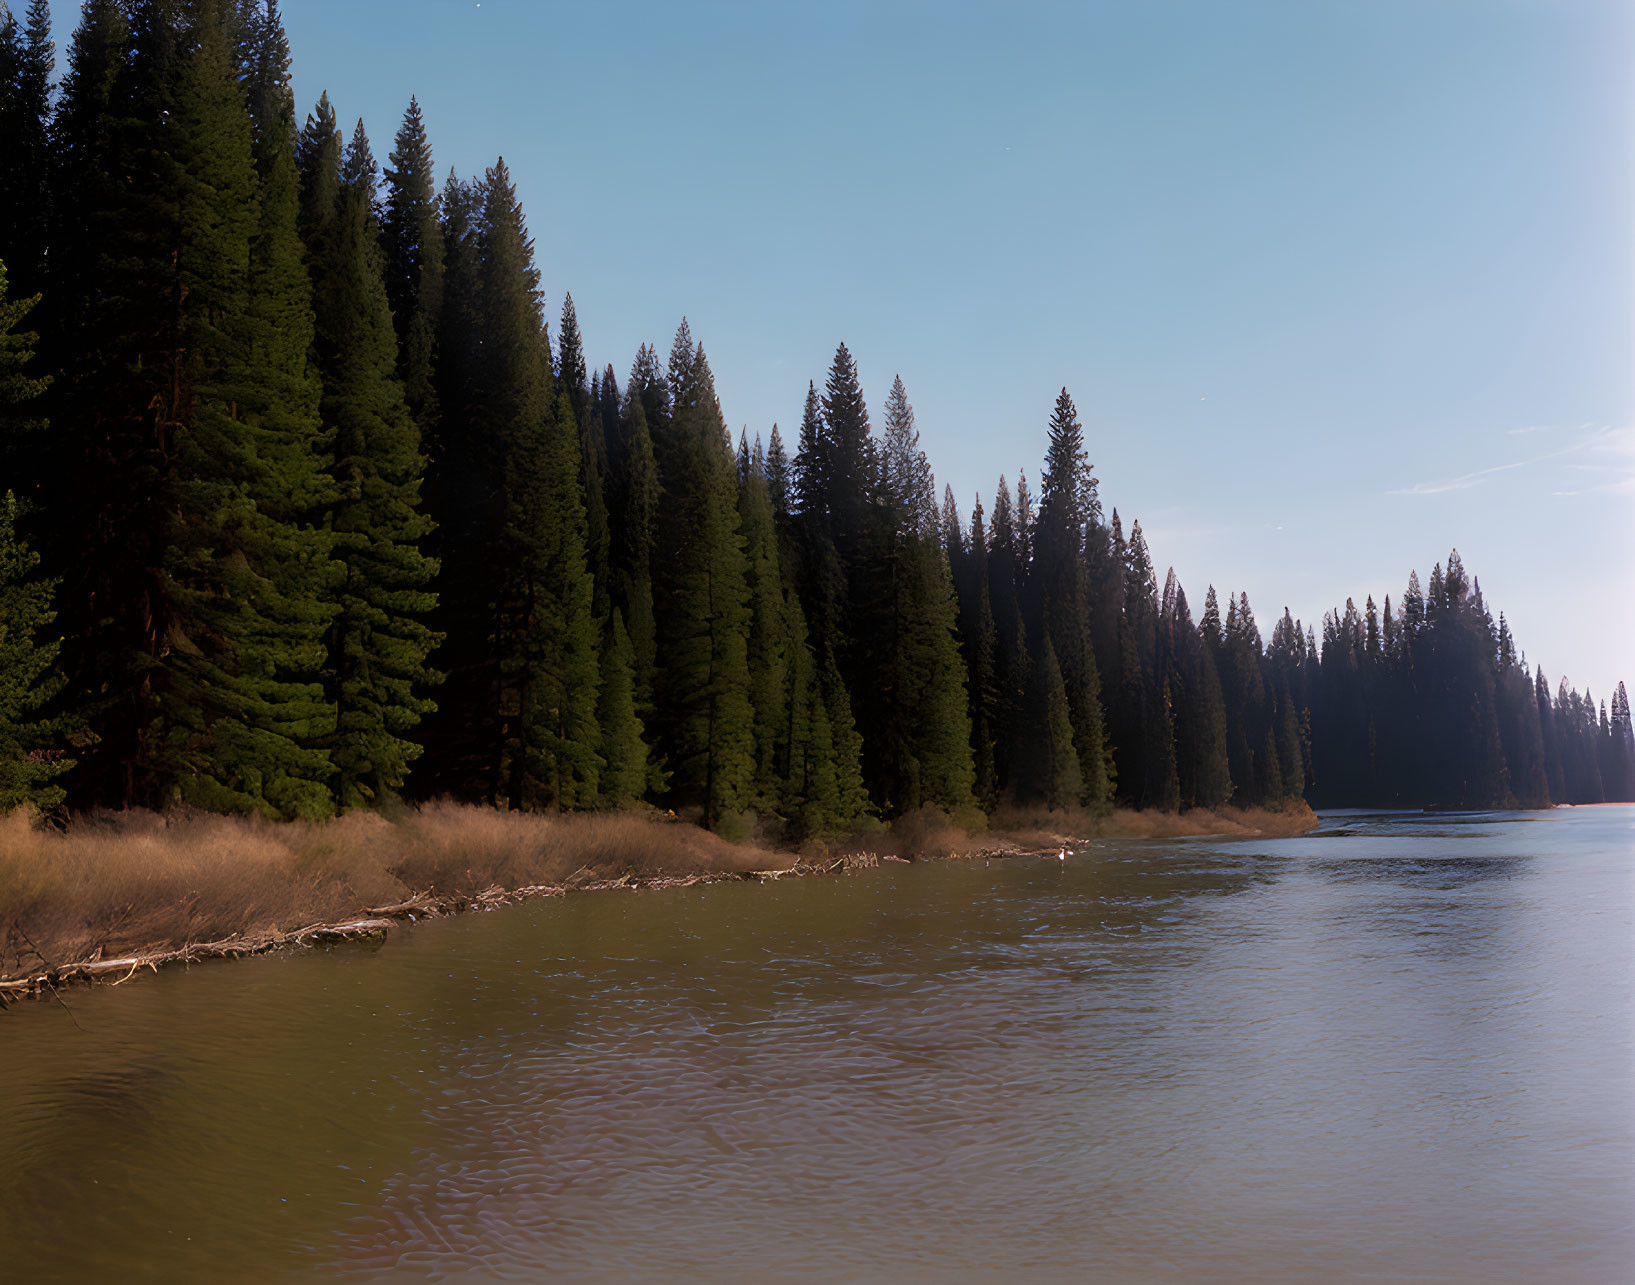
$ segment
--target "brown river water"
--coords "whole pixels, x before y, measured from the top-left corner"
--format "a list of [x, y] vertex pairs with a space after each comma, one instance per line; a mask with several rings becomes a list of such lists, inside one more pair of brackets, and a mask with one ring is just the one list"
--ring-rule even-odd
[[375, 950], [353, 945], [175, 970], [0, 1014], [0, 1278], [11, 1281], [533, 1280], [543, 1275], [1157, 1280], [1624, 1281], [1635, 1279], [1635, 808], [1451, 816], [1327, 814], [1321, 831], [1297, 839], [1098, 841], [1056, 858], [923, 863], [829, 877], [573, 896], [407, 927]]

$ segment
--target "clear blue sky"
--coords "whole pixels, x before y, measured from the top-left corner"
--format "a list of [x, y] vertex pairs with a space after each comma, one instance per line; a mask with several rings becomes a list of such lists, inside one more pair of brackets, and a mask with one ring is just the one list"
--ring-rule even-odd
[[790, 429], [842, 338], [857, 357], [872, 408], [901, 372], [939, 480], [952, 482], [963, 510], [1021, 464], [1036, 484], [1048, 411], [1064, 383], [1077, 399], [1106, 501], [1144, 525], [1160, 572], [1173, 563], [1197, 611], [1207, 585], [1247, 590], [1265, 632], [1286, 604], [1310, 623], [1349, 596], [1392, 594], [1456, 545], [1535, 663], [1604, 699], [1617, 678], [1635, 681], [1635, 8], [1622, 0], [1134, 0], [1123, 3], [546, 3], [512, 0], [284, 0], [302, 112], [327, 87], [344, 123], [361, 115], [383, 160], [411, 91], [423, 104], [440, 168], [471, 174], [504, 154], [528, 210], [552, 317], [572, 290], [592, 363], [612, 362], [622, 381], [639, 341], [667, 344], [683, 313], [710, 353], [729, 423]]

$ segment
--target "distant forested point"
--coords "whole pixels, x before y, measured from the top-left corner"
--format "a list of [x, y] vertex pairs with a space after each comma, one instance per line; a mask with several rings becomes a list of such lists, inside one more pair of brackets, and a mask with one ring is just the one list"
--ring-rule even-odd
[[275, 4], [261, 0], [86, 0], [57, 82], [47, 3], [0, 24], [0, 809], [194, 808], [296, 819], [439, 796], [522, 809], [671, 808], [717, 829], [802, 841], [933, 805], [972, 823], [999, 807], [1184, 809], [1236, 804], [1527, 806], [1635, 799], [1635, 747], [1624, 686], [1603, 705], [1532, 670], [1455, 552], [1399, 600], [1326, 615], [1321, 637], [1285, 612], [1264, 642], [1246, 595], [1208, 591], [1196, 619], [1173, 570], [1160, 581], [1139, 524], [1104, 508], [1074, 401], [1063, 388], [1049, 417], [1036, 494], [1021, 468], [967, 513], [934, 479], [900, 378], [872, 421], [853, 356], [842, 343], [791, 433], [729, 435], [705, 349], [683, 320], [666, 355], [643, 344], [624, 375], [589, 362], [570, 296], [549, 329], [532, 235], [503, 159], [480, 175], [437, 182], [426, 124], [412, 99], [382, 166], [360, 124], [347, 132], [326, 95], [301, 119], [290, 92], [290, 52]]

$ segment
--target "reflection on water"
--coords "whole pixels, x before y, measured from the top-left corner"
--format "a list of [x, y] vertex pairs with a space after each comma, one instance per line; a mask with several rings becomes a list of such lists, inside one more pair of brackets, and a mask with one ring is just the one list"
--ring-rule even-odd
[[1460, 1280], [1622, 1280], [1631, 1260], [1635, 1122], [1631, 1107], [1632, 808], [1521, 815], [1333, 817], [1327, 832], [1288, 841], [1097, 841], [1070, 859], [934, 864], [811, 880], [577, 897], [416, 926], [373, 954], [344, 948], [178, 972], [68, 997], [78, 1026], [57, 1006], [32, 1004], [0, 1018], [0, 1232], [15, 1279], [259, 1279], [331, 1274], [534, 1279], [540, 1271], [836, 1274], [1024, 1270], [1053, 1275], [1306, 1280], [1341, 1274]]

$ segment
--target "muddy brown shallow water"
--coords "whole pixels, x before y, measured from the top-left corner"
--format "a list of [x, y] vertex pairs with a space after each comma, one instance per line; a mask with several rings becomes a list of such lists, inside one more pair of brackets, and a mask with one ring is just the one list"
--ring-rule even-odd
[[1635, 808], [1460, 816], [1329, 815], [1321, 832], [1287, 840], [1097, 841], [1067, 860], [928, 863], [811, 879], [553, 899], [413, 926], [374, 950], [353, 946], [177, 971], [15, 1009], [0, 1018], [0, 1239], [6, 1279], [274, 1280], [310, 1277], [534, 1280], [544, 1269], [585, 1274], [1029, 1275], [1126, 1279], [1622, 1280], [1635, 1260], [1635, 993]]

